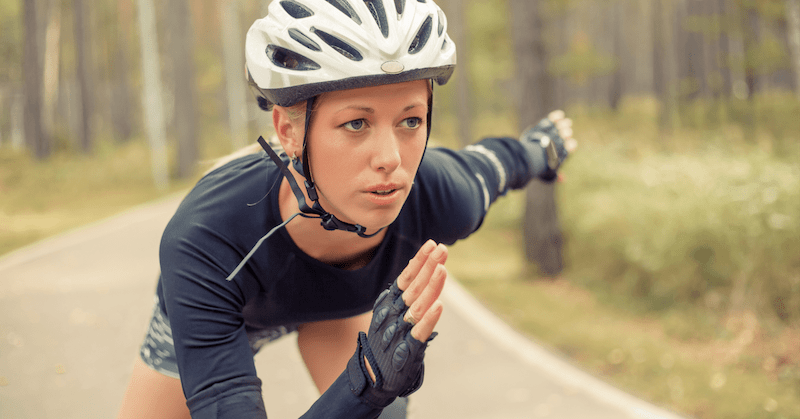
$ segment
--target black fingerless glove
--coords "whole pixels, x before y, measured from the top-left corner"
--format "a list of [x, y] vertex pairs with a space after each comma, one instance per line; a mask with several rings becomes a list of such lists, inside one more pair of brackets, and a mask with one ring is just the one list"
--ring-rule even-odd
[[[369, 403], [381, 408], [387, 406], [398, 396], [404, 397], [419, 389], [423, 383], [424, 369], [423, 358], [427, 344], [436, 336], [434, 332], [426, 342], [419, 342], [411, 336], [410, 331], [413, 325], [403, 320], [407, 308], [401, 296], [402, 292], [395, 282], [379, 296], [374, 306], [372, 320], [368, 334], [360, 332], [356, 352], [348, 363], [347, 370], [350, 379], [351, 391], [357, 396]], [[369, 363], [376, 378], [373, 383], [366, 366], [365, 357]]]
[[543, 153], [545, 163], [544, 168], [536, 173], [540, 179], [550, 182], [556, 179], [557, 175], [557, 170], [561, 164], [567, 157], [569, 153], [566, 149], [564, 140], [559, 134], [557, 127], [548, 118], [544, 118], [536, 125], [524, 131], [520, 138], [521, 141], [531, 153]]

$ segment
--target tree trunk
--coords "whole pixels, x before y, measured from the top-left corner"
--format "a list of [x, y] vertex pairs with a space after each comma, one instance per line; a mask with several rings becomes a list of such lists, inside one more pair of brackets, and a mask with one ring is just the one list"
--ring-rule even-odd
[[622, 5], [618, 0], [609, 6], [610, 8], [612, 28], [612, 47], [613, 55], [616, 60], [616, 67], [611, 76], [611, 81], [609, 91], [609, 104], [612, 110], [618, 110], [623, 94], [623, 87], [624, 77], [622, 65], [625, 50], [623, 46], [623, 37], [624, 27]]
[[794, 89], [797, 99], [800, 100], [800, 0], [786, 0], [787, 31], [787, 35], [790, 52], [791, 64], [794, 78]]
[[[733, 96], [733, 78], [731, 66], [730, 37], [729, 33], [730, 29], [726, 27], [722, 27], [719, 35], [718, 44], [718, 58], [721, 76], [721, 96], [725, 98]], [[729, 11], [728, 0], [717, 0], [717, 9], [720, 21], [725, 22], [729, 20]]]
[[24, 0], [24, 21], [25, 33], [23, 59], [24, 94], [25, 98], [24, 111], [24, 135], [27, 146], [33, 149], [35, 156], [39, 159], [43, 159], [49, 156], [51, 151], [49, 138], [45, 136], [42, 126], [42, 92], [41, 87], [43, 70], [40, 62], [38, 36], [39, 29], [36, 2], [35, 0]]
[[43, 87], [44, 87], [43, 98], [43, 109], [42, 120], [43, 130], [46, 136], [51, 137], [54, 131], [56, 111], [56, 102], [59, 86], [59, 70], [61, 35], [61, 7], [60, 2], [51, 2], [50, 8], [50, 14], [46, 30], [45, 43]]
[[129, 52], [129, 36], [131, 28], [132, 14], [132, 7], [131, 0], [117, 0], [117, 42], [114, 61], [111, 66], [113, 70], [112, 83], [113, 95], [111, 106], [112, 123], [116, 140], [120, 142], [125, 142], [133, 136], [132, 111], [132, 93], [130, 87]]
[[[705, 75], [707, 70], [704, 64], [705, 50], [704, 46], [705, 38], [702, 32], [697, 28], [691, 28], [691, 30], [687, 31], [683, 39], [685, 43], [681, 49], [685, 66], [685, 80], [691, 83], [690, 89], [683, 93], [682, 98], [688, 101], [694, 100], [701, 97], [707, 97], [707, 90], [705, 80]], [[686, 11], [682, 20], [687, 20], [691, 18], [699, 19], [703, 19], [703, 3], [699, 0], [688, 0], [686, 4]]]
[[94, 97], [94, 89], [92, 73], [92, 45], [89, 25], [88, 10], [84, 5], [84, 0], [74, 0], [74, 9], [75, 37], [77, 68], [80, 92], [81, 120], [80, 148], [83, 153], [90, 153], [93, 148], [93, 135], [92, 128]]
[[745, 20], [743, 27], [743, 33], [745, 60], [745, 81], [747, 88], [747, 96], [751, 101], [759, 88], [759, 78], [757, 74], [757, 63], [751, 58], [757, 49], [760, 42], [759, 17], [757, 11], [752, 7], [756, 6], [750, 6], [744, 13]]
[[634, 28], [624, 32], [626, 41], [625, 45], [629, 50], [630, 64], [627, 66], [634, 69], [634, 85], [633, 89], [637, 94], [645, 92], [651, 94], [654, 90], [654, 83], [653, 54], [651, 50], [653, 46], [653, 32], [652, 28], [653, 16], [653, 6], [651, 0], [638, 0], [638, 10], [630, 11], [626, 18], [627, 22], [632, 22]]
[[171, 54], [173, 61], [175, 88], [175, 124], [177, 133], [178, 153], [177, 177], [186, 178], [193, 174], [198, 160], [196, 102], [195, 97], [193, 40], [191, 12], [186, 1], [169, 1], [168, 5], [171, 13], [170, 25], [173, 31]]
[[678, 73], [677, 62], [673, 31], [673, 14], [671, 6], [666, 4], [666, 0], [654, 0], [653, 24], [654, 36], [653, 34], [654, 46], [653, 50], [654, 58], [654, 84], [661, 103], [660, 126], [666, 132], [671, 132], [676, 128], [678, 120], [677, 107], [677, 85]]
[[[547, 74], [546, 67], [548, 61], [547, 50], [544, 39], [544, 20], [542, 14], [541, 1], [523, 0], [510, 0], [510, 7], [513, 39], [516, 59], [517, 80], [520, 84], [518, 101], [519, 125], [521, 130], [535, 123], [552, 109], [554, 80]], [[535, 179], [526, 190], [526, 205], [523, 231], [527, 260], [537, 264], [541, 273], [547, 276], [557, 276], [563, 270], [562, 253], [562, 238], [556, 208], [554, 183], [545, 183]]]
[[239, 0], [227, 0], [220, 3], [222, 22], [221, 28], [222, 32], [223, 50], [225, 62], [225, 73], [227, 92], [229, 126], [233, 150], [243, 147], [247, 142], [247, 129], [246, 88], [243, 73], [245, 62], [243, 55], [244, 47], [241, 37], [242, 32], [240, 27], [239, 10]]
[[137, 0], [137, 6], [140, 34], [143, 87], [142, 101], [145, 126], [150, 145], [152, 174], [156, 187], [160, 190], [165, 190], [168, 186], [165, 118], [162, 100], [162, 87], [160, 71], [160, 62], [154, 11], [153, 0]]
[[469, 47], [467, 34], [468, 32], [468, 23], [465, 16], [469, 1], [451, 1], [450, 2], [453, 20], [452, 30], [450, 31], [454, 38], [453, 40], [458, 47], [458, 56], [460, 63], [455, 70], [456, 108], [459, 141], [461, 146], [466, 146], [472, 142], [471, 117], [471, 106], [469, 72], [469, 66], [467, 60]]

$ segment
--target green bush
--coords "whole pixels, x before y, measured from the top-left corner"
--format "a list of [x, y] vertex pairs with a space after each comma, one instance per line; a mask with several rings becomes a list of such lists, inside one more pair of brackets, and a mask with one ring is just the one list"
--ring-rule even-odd
[[[607, 288], [609, 296], [618, 293], [635, 297], [645, 310], [662, 310], [683, 305], [703, 306], [713, 313], [730, 309], [754, 309], [789, 322], [800, 320], [800, 171], [795, 158], [777, 157], [771, 152], [755, 146], [735, 146], [714, 139], [684, 152], [651, 151], [665, 148], [653, 144], [654, 138], [622, 133], [584, 137], [580, 151], [573, 156], [565, 170], [569, 178], [560, 189], [560, 206], [569, 265], [580, 274], [569, 276], [595, 289]], [[576, 125], [590, 125], [595, 119], [583, 120], [577, 115]]]

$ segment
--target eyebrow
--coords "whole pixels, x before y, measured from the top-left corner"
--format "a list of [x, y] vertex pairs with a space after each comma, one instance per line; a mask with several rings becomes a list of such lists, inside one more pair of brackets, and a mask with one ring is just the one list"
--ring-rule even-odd
[[[340, 110], [353, 109], [363, 111], [372, 114], [374, 114], [376, 109], [364, 106], [351, 105], [344, 108]], [[406, 112], [420, 105], [416, 104], [412, 104], [404, 108], [402, 112]]]

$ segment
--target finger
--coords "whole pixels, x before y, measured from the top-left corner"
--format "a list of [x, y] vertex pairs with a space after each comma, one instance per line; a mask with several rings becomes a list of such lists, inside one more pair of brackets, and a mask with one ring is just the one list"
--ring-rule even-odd
[[551, 112], [548, 116], [548, 117], [552, 122], [556, 122], [564, 118], [566, 116], [565, 115], [564, 111], [560, 110], [556, 110]]
[[565, 147], [567, 151], [571, 153], [575, 151], [578, 147], [578, 141], [574, 139], [570, 138], [565, 143]]
[[411, 305], [407, 311], [404, 320], [412, 323], [421, 319], [434, 302], [438, 299], [442, 292], [447, 275], [446, 269], [444, 265], [438, 265], [435, 270], [428, 284], [416, 300]]
[[407, 306], [410, 306], [417, 298], [427, 285], [437, 266], [444, 263], [447, 257], [447, 249], [445, 245], [439, 243], [425, 262], [412, 282], [404, 291], [402, 295], [403, 300]]
[[555, 124], [559, 129], [572, 127], [573, 124], [571, 119], [569, 118], [565, 118], [556, 122]]
[[562, 139], [568, 139], [572, 137], [573, 132], [572, 128], [568, 127], [564, 127], [566, 128], [559, 128], [559, 135], [560, 135]]
[[427, 240], [421, 247], [417, 253], [409, 262], [406, 268], [402, 271], [397, 280], [399, 290], [406, 290], [413, 280], [417, 276], [432, 252], [436, 247], [436, 243], [432, 240]]
[[421, 342], [424, 342], [428, 340], [440, 318], [443, 310], [443, 305], [441, 301], [437, 300], [433, 304], [427, 311], [423, 317], [411, 330], [411, 336], [415, 339]]

